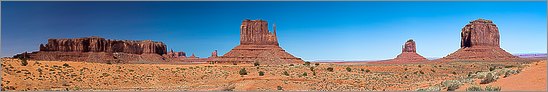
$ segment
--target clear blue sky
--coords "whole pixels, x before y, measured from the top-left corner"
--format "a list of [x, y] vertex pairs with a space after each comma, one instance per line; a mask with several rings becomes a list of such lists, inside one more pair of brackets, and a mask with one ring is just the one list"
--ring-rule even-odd
[[27, 51], [37, 51], [40, 44], [46, 44], [48, 38], [72, 38], [94, 36], [99, 36], [111, 39], [138, 40], [144, 40], [148, 39], [163, 42], [176, 51], [183, 51], [189, 54], [194, 53], [200, 57], [208, 57], [213, 50], [218, 50], [220, 54], [224, 54], [234, 47], [239, 44], [239, 27], [243, 19], [265, 19], [271, 24], [276, 23], [280, 46], [290, 53], [305, 60], [380, 60], [393, 58], [401, 52], [401, 45], [410, 38], [416, 40], [418, 53], [426, 57], [443, 57], [457, 50], [460, 46], [460, 29], [470, 21], [480, 18], [493, 20], [500, 30], [502, 48], [511, 53], [546, 53], [547, 49], [546, 2], [2, 2], [1, 55], [8, 56]]

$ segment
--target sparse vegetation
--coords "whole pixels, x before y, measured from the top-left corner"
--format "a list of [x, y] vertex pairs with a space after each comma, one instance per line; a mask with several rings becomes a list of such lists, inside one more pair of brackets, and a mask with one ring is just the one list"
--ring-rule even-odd
[[327, 70], [331, 72], [333, 72], [334, 69], [332, 67], [328, 67]]
[[499, 87], [493, 87], [488, 85], [488, 86], [485, 87], [485, 91], [501, 91], [501, 88]]
[[443, 82], [442, 81], [442, 85], [447, 88], [447, 91], [453, 91], [459, 88], [462, 83], [460, 81], [454, 80], [447, 80]]
[[350, 67], [346, 67], [347, 72], [351, 72], [352, 69]]
[[482, 84], [486, 84], [496, 81], [498, 79], [498, 75], [497, 77], [494, 73], [488, 73], [484, 79], [479, 83]]
[[289, 74], [286, 70], [285, 72], [284, 70], [283, 75], [288, 76], [289, 76]]
[[303, 65], [308, 66], [310, 66], [310, 61], [309, 63], [308, 61], [303, 64]]
[[246, 72], [245, 68], [242, 68], [239, 72], [240, 75], [247, 75], [247, 70]]
[[70, 65], [66, 63], [64, 63], [63, 66], [66, 67], [70, 67]]
[[262, 71], [257, 72], [259, 73], [259, 76], [264, 76], [264, 72]]
[[22, 67], [23, 66], [27, 66], [28, 64], [27, 59], [25, 58], [20, 58], [21, 62]]
[[483, 91], [483, 89], [479, 86], [474, 85], [469, 87], [465, 90], [468, 91]]
[[277, 90], [283, 90], [282, 86], [277, 86]]
[[319, 63], [315, 63], [315, 66], [319, 66], [320, 64]]
[[305, 72], [301, 75], [303, 76], [307, 76], [307, 72]]
[[368, 69], [365, 70], [367, 74], [368, 73], [371, 71]]

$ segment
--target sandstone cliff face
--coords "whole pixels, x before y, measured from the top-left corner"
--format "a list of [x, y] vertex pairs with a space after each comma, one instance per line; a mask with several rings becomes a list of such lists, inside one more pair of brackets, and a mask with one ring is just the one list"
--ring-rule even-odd
[[461, 37], [461, 47], [469, 47], [482, 46], [495, 47], [499, 47], [499, 40], [500, 36], [499, 35], [499, 31], [497, 27], [491, 20], [479, 19], [477, 20], [471, 21], [469, 25], [468, 23], [465, 27], [462, 28]]
[[479, 19], [471, 22], [461, 29], [461, 48], [453, 53], [441, 59], [483, 59], [481, 60], [490, 59], [496, 59], [517, 58], [499, 47], [500, 39], [499, 31], [495, 24], [491, 20]]
[[268, 24], [266, 21], [260, 20], [247, 20], [247, 19], [242, 22], [240, 32], [241, 30], [240, 40], [240, 44], [243, 45], [278, 45], [278, 42], [276, 36], [276, 29], [274, 24], [274, 30], [271, 34], [268, 29]]
[[47, 45], [40, 45], [40, 51], [50, 51], [73, 52], [109, 52], [111, 53], [116, 52], [120, 52], [134, 54], [160, 54], [158, 55], [166, 54], [166, 45], [161, 42], [155, 42], [148, 40], [140, 41], [118, 40], [107, 40], [103, 38], [97, 37], [84, 37], [86, 38], [64, 39], [49, 39]]
[[415, 42], [411, 39], [407, 41], [406, 41], [402, 47], [402, 52], [416, 52], [416, 46]]

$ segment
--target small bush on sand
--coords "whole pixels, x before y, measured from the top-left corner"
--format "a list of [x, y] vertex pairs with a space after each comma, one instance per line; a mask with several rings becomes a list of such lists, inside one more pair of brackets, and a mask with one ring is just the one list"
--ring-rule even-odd
[[301, 75], [303, 76], [307, 76], [307, 72], [305, 72]]
[[289, 76], [289, 74], [286, 70], [285, 72], [284, 70], [283, 75], [288, 76]]
[[277, 86], [277, 90], [282, 90], [284, 89], [280, 86]]
[[454, 80], [447, 80], [443, 82], [442, 81], [442, 85], [447, 88], [447, 91], [453, 91], [459, 88], [462, 83], [460, 81]]
[[66, 63], [64, 63], [63, 66], [66, 67], [70, 67], [70, 65]]
[[262, 71], [258, 72], [259, 74], [259, 76], [264, 76], [264, 72]]
[[23, 66], [27, 66], [28, 64], [27, 60], [28, 59], [24, 58], [19, 59], [21, 60], [21, 65]]
[[239, 72], [240, 75], [247, 75], [247, 70], [246, 72], [245, 68], [242, 68]]
[[441, 89], [441, 87], [437, 86], [430, 86], [432, 87], [418, 89], [415, 91], [440, 91]]
[[352, 69], [350, 67], [346, 67], [347, 72], [351, 72]]
[[486, 86], [485, 89], [485, 91], [499, 91], [502, 89], [499, 87]]
[[489, 67], [489, 71], [494, 71], [496, 68], [497, 67]]
[[328, 67], [327, 70], [331, 72], [333, 72], [334, 69], [332, 67]]
[[368, 69], [364, 70], [368, 73], [371, 71]]
[[290, 64], [289, 66], [294, 66], [294, 64]]
[[314, 67], [310, 67], [310, 71], [314, 71]]
[[319, 63], [315, 63], [315, 66], [319, 66], [320, 64]]
[[483, 89], [479, 86], [474, 85], [469, 87], [465, 90], [468, 91], [483, 91]]
[[302, 65], [309, 66], [310, 66], [311, 63], [310, 62], [306, 62]]
[[497, 77], [494, 73], [488, 73], [484, 79], [479, 83], [482, 84], [486, 84], [496, 81], [498, 79], [498, 75]]

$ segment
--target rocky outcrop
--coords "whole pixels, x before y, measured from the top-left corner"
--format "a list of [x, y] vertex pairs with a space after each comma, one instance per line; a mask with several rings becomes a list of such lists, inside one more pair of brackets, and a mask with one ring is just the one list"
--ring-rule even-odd
[[416, 52], [416, 42], [411, 39], [407, 41], [406, 41], [402, 47], [402, 53], [400, 54], [395, 58], [389, 61], [392, 62], [402, 63], [409, 62], [418, 62], [427, 60], [427, 59], [420, 55]]
[[[141, 41], [119, 40], [109, 40], [99, 37], [94, 36], [90, 37], [69, 39], [49, 39], [46, 45], [40, 44], [40, 51], [30, 53], [24, 55], [31, 59], [36, 60], [61, 61], [76, 61], [89, 62], [112, 63], [134, 63], [157, 62], [167, 61], [162, 55], [166, 55], [166, 45], [161, 42], [156, 42], [148, 40]], [[20, 54], [15, 56], [21, 56]]]
[[490, 20], [478, 19], [471, 22], [461, 29], [461, 48], [455, 52], [450, 54], [442, 59], [496, 59], [517, 58], [514, 56], [504, 50], [500, 48], [500, 36], [499, 31], [496, 25]]
[[109, 40], [102, 38], [93, 36], [91, 37], [80, 38], [68, 39], [49, 39], [47, 45], [40, 45], [40, 51], [50, 51], [73, 52], [107, 52], [111, 53], [116, 52], [120, 52], [134, 54], [160, 54], [158, 55], [166, 54], [166, 45], [161, 42], [154, 42], [150, 40], [139, 41], [119, 40]]
[[215, 50], [212, 52], [212, 56], [211, 54], [210, 58], [214, 58], [218, 57], [217, 50]]
[[261, 64], [278, 64], [299, 63], [305, 63], [302, 59], [296, 57], [286, 52], [279, 46], [276, 35], [276, 29], [274, 24], [273, 32], [268, 31], [268, 22], [261, 20], [247, 20], [247, 19], [242, 22], [240, 32], [240, 45], [237, 46], [230, 51], [223, 55], [218, 58], [212, 59], [212, 63], [251, 63], [258, 62]]
[[181, 51], [182, 52], [175, 52], [172, 50], [170, 50], [166, 55], [166, 57], [171, 58], [186, 58], [186, 53]]

